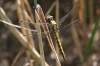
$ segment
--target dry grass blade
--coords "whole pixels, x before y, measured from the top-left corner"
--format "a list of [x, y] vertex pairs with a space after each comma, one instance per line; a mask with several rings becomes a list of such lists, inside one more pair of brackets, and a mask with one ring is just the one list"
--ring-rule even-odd
[[[44, 30], [44, 31], [47, 35], [46, 36], [49, 43], [50, 47], [51, 48], [56, 59], [56, 61], [58, 65], [59, 66], [61, 66], [59, 59], [54, 47], [50, 34], [47, 34], [49, 30], [47, 25], [46, 24], [42, 24], [42, 26]], [[36, 6], [36, 10], [39, 16], [41, 24], [42, 23], [46, 23], [46, 20], [45, 20], [43, 12], [41, 7], [38, 3]]]
[[31, 17], [31, 22], [34, 22], [34, 19], [31, 7], [30, 6], [28, 0], [24, 0], [25, 3], [28, 10]]
[[[19, 41], [22, 45], [24, 47], [31, 53], [31, 55], [36, 61], [37, 62], [40, 64], [41, 64], [41, 60], [39, 59], [41, 59], [39, 53], [32, 47], [28, 44], [24, 36], [13, 26], [6, 25], [6, 26], [14, 35]], [[12, 23], [8, 17], [6, 15], [3, 9], [0, 7], [0, 15], [1, 19], [2, 19], [8, 22], [8, 23]], [[45, 66], [50, 66], [46, 63], [45, 61]]]
[[53, 3], [49, 9], [48, 10], [45, 16], [45, 18], [48, 14], [49, 16], [49, 14], [52, 10], [56, 4], [56, 1], [54, 2]]
[[[22, 11], [21, 1], [17, 0], [16, 2], [17, 10], [18, 18], [19, 20], [23, 20], [23, 15], [20, 14], [23, 14]], [[24, 29], [21, 29], [22, 34], [26, 34], [26, 33]], [[21, 27], [24, 27], [24, 23], [20, 23]]]
[[[38, 38], [40, 51], [41, 58], [42, 66], [45, 66], [45, 60], [44, 53], [42, 40], [41, 31], [40, 25], [37, 25], [37, 29], [38, 33], [41, 33], [39, 34], [38, 34]], [[39, 16], [36, 11], [35, 9], [35, 11], [36, 23], [39, 23], [40, 18], [39, 17]]]
[[[17, 13], [19, 18], [19, 22], [20, 21], [24, 20], [27, 21], [27, 16], [26, 18], [27, 14], [26, 16], [27, 12], [25, 8], [24, 2], [19, 0], [17, 0], [16, 5], [17, 3]], [[22, 28], [21, 29], [21, 33], [22, 31], [23, 35], [27, 35], [25, 36], [29, 38], [27, 39], [29, 43], [35, 47], [34, 42], [31, 36], [30, 38], [30, 35], [32, 35], [30, 30], [25, 30]], [[30, 29], [29, 25], [27, 24], [29, 23], [18, 23], [22, 26], [21, 27], [26, 27], [24, 28]]]
[[26, 51], [24, 50], [26, 49], [22, 48], [21, 49], [15, 58], [12, 64], [11, 65], [11, 66], [15, 66], [15, 64], [23, 53]]
[[[31, 23], [35, 23], [34, 22], [27, 12], [25, 10], [25, 15], [30, 22]], [[33, 25], [34, 25], [35, 24], [33, 24]]]
[[4, 23], [5, 24], [18, 28], [24, 28], [22, 29], [26, 30], [34, 32], [37, 32], [37, 30], [27, 29], [29, 28], [22, 27], [18, 25], [15, 25], [13, 24], [0, 19], [0, 21]]
[[[26, 10], [24, 2], [24, 0], [17, 0], [17, 4], [18, 12], [17, 11], [18, 15], [22, 18], [21, 20], [23, 20], [27, 21], [27, 18], [25, 14], [26, 14]], [[21, 28], [23, 33], [24, 30], [24, 33], [22, 34], [26, 35], [26, 38], [29, 44], [33, 47], [35, 47], [34, 41], [33, 40], [31, 36], [29, 35], [32, 34], [31, 31], [27, 30], [25, 30], [22, 28]], [[29, 24], [27, 23], [20, 23], [21, 26], [26, 28], [30, 29]], [[31, 58], [30, 52], [27, 50], [26, 51], [26, 55], [29, 62], [30, 62]], [[34, 65], [31, 63], [30, 63], [30, 66]], [[19, 10], [21, 13], [22, 14], [19, 14]], [[20, 20], [20, 18], [18, 19]], [[23, 25], [22, 26], [22, 24], [23, 24]]]
[[[63, 54], [64, 52], [62, 52], [63, 50], [62, 51], [60, 49], [62, 48], [63, 49], [62, 46], [60, 46], [61, 42], [59, 42], [59, 44], [58, 43], [56, 43], [56, 50], [58, 55], [58, 58], [60, 56], [59, 50], [61, 51], [61, 54], [62, 54], [63, 58], [65, 58], [65, 54]], [[59, 20], [59, 0], [56, 0], [56, 12], [55, 12], [55, 15], [56, 15], [56, 21], [58, 23]], [[56, 66], [57, 66], [57, 62], [56, 62]], [[58, 37], [59, 37], [59, 34]], [[60, 48], [60, 49], [59, 48]]]
[[87, 29], [86, 22], [87, 21], [86, 18], [86, 9], [88, 8], [85, 7], [86, 5], [84, 0], [78, 0], [78, 2], [80, 6], [80, 8], [78, 10], [78, 15], [81, 20], [81, 22], [79, 26], [82, 27], [78, 29], [78, 31], [80, 35], [81, 36], [84, 43], [83, 42], [84, 46], [87, 46], [89, 40], [86, 32], [87, 32], [86, 29]]
[[94, 17], [93, 14], [94, 16], [93, 11], [94, 8], [93, 5], [94, 4], [92, 0], [89, 0], [88, 5], [89, 3], [89, 11], [90, 23], [90, 27], [94, 22]]

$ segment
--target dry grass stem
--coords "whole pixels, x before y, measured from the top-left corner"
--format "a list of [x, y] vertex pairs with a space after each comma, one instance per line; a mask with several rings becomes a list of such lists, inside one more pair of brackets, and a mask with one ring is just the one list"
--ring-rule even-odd
[[25, 51], [25, 50], [26, 49], [22, 48], [21, 49], [17, 55], [16, 56], [14, 60], [11, 65], [11, 66], [15, 66], [15, 65], [18, 60], [22, 55]]

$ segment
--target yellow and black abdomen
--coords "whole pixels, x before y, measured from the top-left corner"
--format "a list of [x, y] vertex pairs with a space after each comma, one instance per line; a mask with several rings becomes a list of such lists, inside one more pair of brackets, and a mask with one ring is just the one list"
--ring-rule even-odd
[[52, 20], [51, 22], [53, 26], [52, 30], [53, 30], [54, 37], [58, 45], [60, 51], [65, 61], [66, 59], [66, 57], [61, 44], [58, 32], [58, 27], [55, 21]]
[[61, 44], [58, 33], [56, 32], [55, 34], [54, 32], [54, 36], [58, 45], [60, 51], [65, 61], [66, 59], [66, 57]]

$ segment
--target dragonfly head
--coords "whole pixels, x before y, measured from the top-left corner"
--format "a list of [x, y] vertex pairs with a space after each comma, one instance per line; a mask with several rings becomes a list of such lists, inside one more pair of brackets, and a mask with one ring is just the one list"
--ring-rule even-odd
[[48, 15], [46, 19], [46, 21], [50, 23], [51, 21], [52, 19], [53, 21], [53, 16]]

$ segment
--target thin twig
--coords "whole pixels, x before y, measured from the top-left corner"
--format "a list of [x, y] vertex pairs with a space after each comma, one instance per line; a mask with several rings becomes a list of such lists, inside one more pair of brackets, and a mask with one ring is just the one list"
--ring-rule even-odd
[[16, 56], [11, 65], [11, 66], [15, 66], [16, 63], [20, 57], [24, 52], [25, 50], [26, 49], [22, 48], [21, 49], [17, 55]]
[[[33, 45], [35, 45], [31, 36], [29, 35], [32, 35], [31, 31], [25, 30], [26, 34], [26, 36], [27, 42], [31, 45], [29, 46], [36, 47]], [[24, 2], [25, 1], [21, 0], [21, 7], [22, 15], [21, 13], [23, 20], [27, 21], [27, 19], [25, 15], [26, 10], [25, 7]], [[26, 51], [26, 55], [29, 62], [30, 62], [31, 58], [31, 55], [29, 51], [27, 49]], [[28, 23], [24, 23], [25, 28], [31, 29], [30, 28]], [[30, 63], [30, 66], [34, 64], [32, 63]]]
[[93, 7], [93, 0], [88, 0], [89, 2], [88, 1], [89, 5], [89, 15], [90, 25], [92, 28], [92, 25], [94, 21], [93, 10], [94, 10]]
[[50, 14], [50, 13], [56, 4], [56, 1], [54, 1], [50, 8], [48, 10], [45, 16], [45, 17]]
[[[59, 0], [56, 0], [56, 11], [55, 9], [56, 21], [58, 24], [59, 20]], [[56, 49], [58, 57], [60, 56], [59, 52], [59, 48], [57, 42], [56, 45]], [[56, 61], [56, 66], [58, 66], [57, 62]]]
[[34, 22], [34, 18], [31, 7], [30, 6], [28, 0], [24, 0], [25, 3], [28, 10], [31, 17], [31, 21], [29, 22]]

